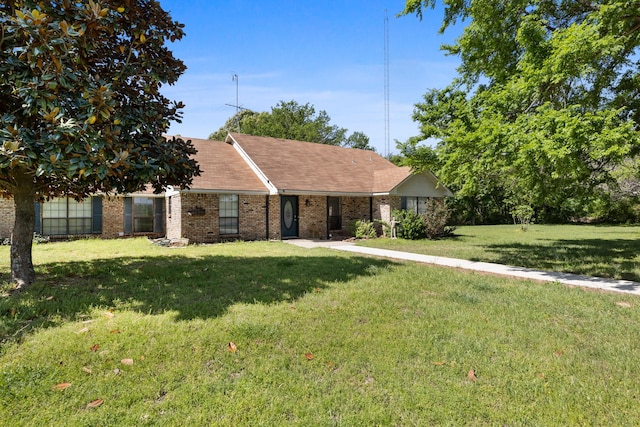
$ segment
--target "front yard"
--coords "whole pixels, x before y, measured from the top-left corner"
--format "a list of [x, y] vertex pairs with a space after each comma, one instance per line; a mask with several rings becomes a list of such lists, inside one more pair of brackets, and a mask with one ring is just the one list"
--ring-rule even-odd
[[560, 225], [532, 225], [525, 231], [514, 225], [498, 225], [496, 226], [467, 226], [456, 228], [454, 237], [437, 240], [374, 239], [367, 241], [360, 241], [359, 245], [438, 256], [504, 264], [553, 271], [581, 274], [609, 278], [640, 281], [640, 226]]
[[[346, 254], [321, 248], [305, 250], [278, 242], [233, 243], [172, 249], [154, 246], [144, 239], [104, 241], [93, 240], [35, 245], [34, 254], [40, 281], [19, 295], [0, 297], [0, 419], [11, 425], [445, 425], [626, 425], [640, 418], [639, 384], [640, 360], [640, 299], [630, 296], [604, 293]], [[611, 228], [611, 247], [631, 253], [635, 244]], [[0, 276], [8, 278], [8, 247], [0, 247]], [[606, 248], [599, 236], [584, 245]], [[460, 246], [446, 256], [460, 256]], [[459, 229], [462, 239], [472, 231]], [[632, 236], [636, 228], [621, 228]], [[580, 240], [558, 236], [556, 240]], [[544, 235], [533, 229], [529, 235]]]

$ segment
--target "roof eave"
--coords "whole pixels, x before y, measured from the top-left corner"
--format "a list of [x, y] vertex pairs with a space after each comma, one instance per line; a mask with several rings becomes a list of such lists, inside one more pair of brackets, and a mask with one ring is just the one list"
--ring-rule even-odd
[[338, 196], [351, 197], [370, 197], [375, 194], [371, 192], [355, 192], [333, 191], [319, 191], [315, 190], [293, 189], [279, 189], [277, 194], [282, 195], [302, 195], [323, 196], [340, 197]]
[[190, 189], [186, 189], [180, 190], [180, 193], [206, 194], [233, 194], [256, 195], [268, 195], [271, 193], [267, 190], [250, 190], [228, 189], [210, 189], [192, 188]]

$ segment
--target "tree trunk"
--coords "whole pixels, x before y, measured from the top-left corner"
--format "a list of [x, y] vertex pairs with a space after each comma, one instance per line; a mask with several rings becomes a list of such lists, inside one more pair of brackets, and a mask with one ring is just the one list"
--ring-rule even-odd
[[15, 221], [12, 234], [10, 255], [11, 261], [11, 273], [12, 279], [18, 290], [32, 283], [35, 279], [35, 273], [32, 260], [32, 247], [35, 219], [35, 191], [33, 181], [29, 175], [20, 172], [14, 173], [14, 179], [16, 184], [15, 191], [13, 195], [15, 210]]

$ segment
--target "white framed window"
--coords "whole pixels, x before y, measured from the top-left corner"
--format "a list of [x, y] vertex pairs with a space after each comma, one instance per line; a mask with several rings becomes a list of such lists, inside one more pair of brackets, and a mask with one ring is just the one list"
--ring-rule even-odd
[[219, 196], [219, 232], [221, 235], [228, 234], [238, 234], [239, 232], [238, 195], [236, 194], [223, 194]]
[[429, 199], [428, 197], [406, 197], [406, 210], [411, 211], [420, 215], [425, 214], [426, 212], [426, 204]]

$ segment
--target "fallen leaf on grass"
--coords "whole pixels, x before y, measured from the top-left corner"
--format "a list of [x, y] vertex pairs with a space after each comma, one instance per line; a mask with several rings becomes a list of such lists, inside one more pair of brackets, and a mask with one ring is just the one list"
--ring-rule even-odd
[[467, 375], [470, 381], [475, 382], [477, 379], [477, 377], [474, 369], [472, 369], [468, 371], [468, 375]]
[[127, 359], [122, 359], [121, 362], [124, 365], [133, 365], [134, 362], [133, 359], [129, 358], [125, 358]]
[[55, 390], [60, 390], [58, 391], [64, 390], [72, 385], [71, 383], [66, 383], [60, 383], [52, 387], [52, 390], [57, 391]]
[[97, 399], [88, 403], [86, 407], [89, 408], [95, 408], [101, 406], [104, 402], [104, 400], [102, 399]]
[[115, 330], [111, 330], [110, 333], [113, 334], [119, 334], [121, 331], [118, 329], [113, 329]]
[[229, 351], [233, 353], [237, 351], [237, 347], [233, 342], [229, 342], [227, 346], [228, 350]]
[[631, 308], [632, 306], [633, 305], [627, 302], [621, 301], [620, 302], [616, 302], [615, 304], [621, 307], [626, 308]]
[[108, 311], [104, 313], [104, 316], [107, 318], [112, 318], [114, 317], [114, 313], [113, 313], [109, 311]]
[[446, 362], [442, 361], [435, 361], [430, 363], [432, 363], [432, 365], [441, 366], [446, 364]]
[[89, 328], [88, 327], [84, 327], [74, 333], [79, 334], [85, 333], [89, 331]]
[[305, 353], [305, 357], [309, 360], [313, 360], [314, 359], [314, 355], [311, 353]]
[[95, 344], [91, 346], [90, 349], [92, 352], [96, 352], [99, 348], [99, 345], [97, 344]]
[[92, 374], [92, 370], [91, 369], [87, 367], [83, 367], [82, 369], [85, 373], [90, 374]]

